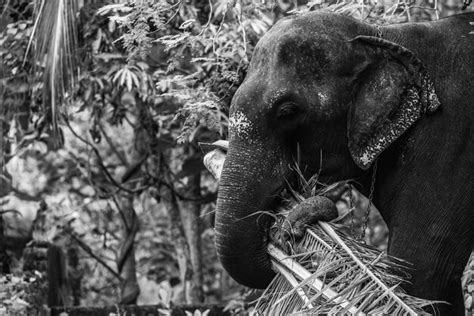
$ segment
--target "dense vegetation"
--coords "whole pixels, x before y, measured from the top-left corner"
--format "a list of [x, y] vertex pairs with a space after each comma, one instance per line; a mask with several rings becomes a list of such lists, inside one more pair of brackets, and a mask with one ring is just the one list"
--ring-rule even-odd
[[[197, 142], [209, 142], [227, 137], [228, 106], [232, 96], [245, 74], [254, 46], [265, 31], [281, 17], [307, 10], [329, 9], [379, 24], [435, 19], [460, 11], [462, 1], [324, 1], [182, 0], [132, 1], [82, 1], [76, 6], [74, 1], [2, 1], [0, 24], [0, 102], [1, 106], [0, 125], [0, 206], [0, 259], [3, 272], [21, 273], [20, 255], [25, 243], [33, 237], [47, 239], [62, 247], [67, 254], [69, 267], [69, 305], [102, 305], [145, 303], [228, 303], [234, 308], [241, 308], [245, 290], [229, 278], [218, 263], [213, 246], [213, 211], [217, 185], [201, 163], [202, 154]], [[366, 240], [383, 249], [387, 233], [380, 218], [373, 212]], [[361, 221], [367, 202], [365, 198], [357, 198], [361, 216], [356, 216], [353, 230], [360, 231]], [[38, 218], [37, 209], [43, 221], [36, 220], [32, 237], [33, 219]]]

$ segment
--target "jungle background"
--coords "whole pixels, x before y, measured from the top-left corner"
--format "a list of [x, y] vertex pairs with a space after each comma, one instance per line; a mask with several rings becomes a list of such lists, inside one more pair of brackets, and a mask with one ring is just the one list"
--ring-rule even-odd
[[[40, 269], [32, 269], [33, 277], [25, 278], [25, 246], [33, 239], [51, 242], [64, 252], [67, 269], [57, 274], [63, 274], [61, 299], [64, 305], [101, 306], [120, 304], [161, 304], [165, 308], [173, 304], [223, 304], [237, 313], [251, 309], [248, 304], [254, 297], [251, 291], [237, 284], [223, 271], [216, 256], [213, 241], [213, 223], [217, 184], [202, 163], [203, 154], [197, 143], [226, 139], [230, 99], [245, 75], [253, 49], [260, 37], [281, 17], [309, 10], [327, 9], [347, 14], [366, 21], [379, 24], [433, 20], [461, 12], [462, 0], [436, 1], [406, 0], [355, 1], [315, 0], [163, 0], [150, 1], [48, 0], [15, 1], [2, 0], [0, 9], [0, 285], [33, 282], [42, 275]], [[5, 286], [0, 292], [0, 312], [20, 310], [32, 304], [23, 290]], [[387, 230], [377, 212], [373, 209], [364, 239], [381, 250], [386, 249]], [[359, 239], [368, 202], [365, 197], [355, 193], [356, 213], [349, 232]], [[347, 209], [350, 199], [345, 191], [339, 206]]]

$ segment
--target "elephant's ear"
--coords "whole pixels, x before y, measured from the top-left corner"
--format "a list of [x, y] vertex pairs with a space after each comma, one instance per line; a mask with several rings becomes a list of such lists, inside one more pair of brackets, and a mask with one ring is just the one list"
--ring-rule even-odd
[[355, 44], [363, 46], [365, 51], [370, 52], [370, 57], [358, 79], [359, 84], [348, 116], [348, 140], [350, 152], [356, 164], [363, 169], [368, 169], [379, 155], [425, 113], [434, 112], [440, 105], [438, 98], [434, 90], [434, 86], [420, 60], [409, 50], [399, 45], [380, 38], [369, 36], [358, 36], [351, 41]]

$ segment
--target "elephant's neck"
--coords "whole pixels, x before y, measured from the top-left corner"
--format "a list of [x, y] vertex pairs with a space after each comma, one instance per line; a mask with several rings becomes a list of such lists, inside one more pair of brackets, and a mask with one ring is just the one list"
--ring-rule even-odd
[[412, 24], [399, 24], [376, 28], [377, 32], [377, 36], [389, 41], [393, 42], [412, 51], [416, 56], [422, 60], [424, 60], [432, 45], [426, 45], [433, 40], [432, 38], [435, 34], [429, 31], [428, 27], [422, 24], [410, 23]]
[[[450, 137], [448, 128], [442, 128], [443, 121], [425, 118], [419, 121], [417, 125], [379, 157], [375, 187], [374, 202], [390, 228], [410, 222], [417, 226], [416, 234], [420, 234], [420, 238], [428, 237], [429, 233], [423, 232], [423, 227], [429, 228], [430, 222], [436, 218], [442, 218], [447, 214], [459, 213], [461, 218], [463, 210], [471, 208], [474, 203], [474, 186], [471, 178], [472, 170], [472, 159], [470, 153], [474, 151], [474, 145], [470, 143], [466, 144], [466, 139], [459, 137]], [[465, 225], [457, 223], [443, 223], [448, 226], [454, 225], [452, 229], [457, 225]]]

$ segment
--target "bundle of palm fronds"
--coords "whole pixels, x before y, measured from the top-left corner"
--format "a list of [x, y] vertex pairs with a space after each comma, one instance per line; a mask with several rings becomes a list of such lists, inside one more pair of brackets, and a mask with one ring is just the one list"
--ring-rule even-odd
[[[321, 186], [316, 175], [307, 181], [297, 165], [295, 170], [299, 175], [299, 190], [290, 190], [290, 197], [278, 213], [270, 234], [271, 242], [267, 248], [277, 275], [257, 302], [256, 308], [259, 314], [268, 315], [313, 314], [360, 314], [415, 315], [423, 312], [423, 307], [435, 303], [407, 295], [399, 285], [410, 277], [406, 272], [408, 263], [389, 256], [379, 250], [347, 236], [341, 230], [342, 226], [336, 223], [342, 216], [331, 223], [320, 222], [308, 228], [302, 240], [287, 240], [282, 242], [285, 232], [282, 228], [287, 216], [293, 207], [308, 199], [321, 198], [335, 188], [336, 185], [316, 189]], [[219, 180], [227, 146], [226, 142], [219, 143], [215, 142], [210, 148], [221, 148], [209, 152], [204, 159], [204, 163], [214, 176]]]
[[290, 240], [282, 243], [282, 224], [293, 205], [300, 203], [306, 199], [321, 196], [332, 189], [332, 186], [316, 190], [317, 180], [315, 176], [307, 182], [302, 176], [299, 192], [292, 191], [292, 201], [281, 211], [271, 231], [272, 243], [268, 246], [268, 251], [272, 258], [273, 265], [278, 274], [258, 301], [256, 307], [259, 313], [266, 315], [311, 314], [364, 314], [415, 315], [423, 312], [423, 307], [435, 303], [407, 295], [400, 286], [409, 276], [405, 271], [408, 264], [398, 259], [390, 257], [376, 249], [344, 235], [340, 230], [340, 224], [320, 222], [309, 228], [301, 241]]

